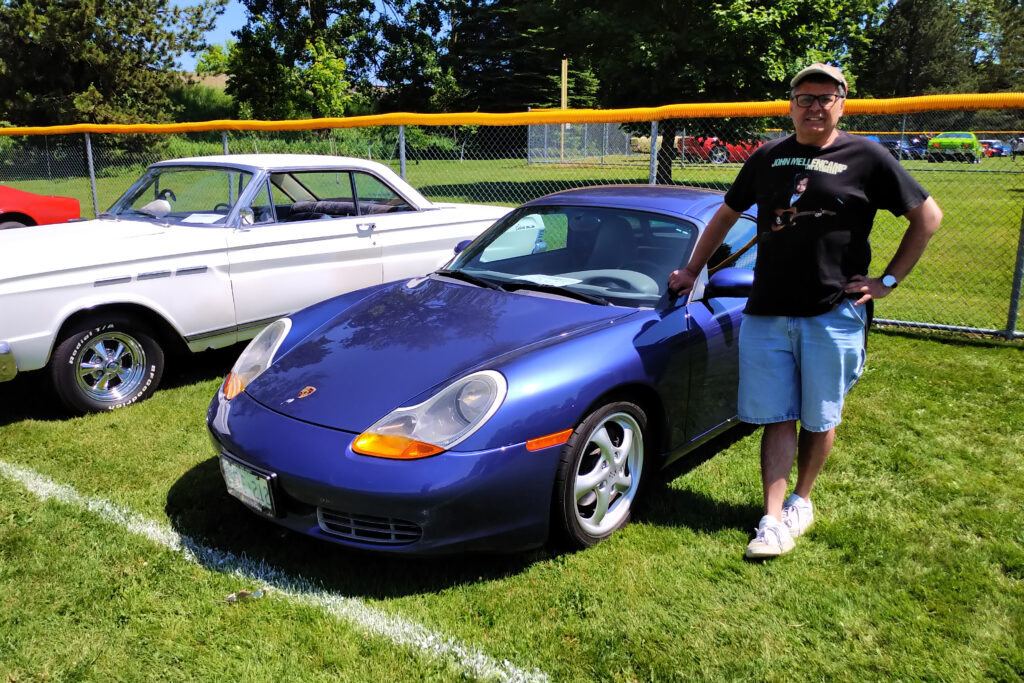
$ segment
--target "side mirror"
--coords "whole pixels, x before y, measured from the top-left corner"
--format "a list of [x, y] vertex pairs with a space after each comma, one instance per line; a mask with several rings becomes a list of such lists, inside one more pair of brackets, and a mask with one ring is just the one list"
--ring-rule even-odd
[[463, 251], [472, 241], [467, 239], [459, 242], [455, 245], [454, 250], [454, 254], [457, 255]]
[[704, 298], [727, 297], [749, 297], [753, 282], [753, 271], [749, 269], [730, 267], [715, 272], [710, 278], [704, 292]]
[[239, 223], [241, 227], [247, 227], [253, 225], [255, 221], [255, 216], [254, 211], [250, 208], [244, 208], [239, 211]]

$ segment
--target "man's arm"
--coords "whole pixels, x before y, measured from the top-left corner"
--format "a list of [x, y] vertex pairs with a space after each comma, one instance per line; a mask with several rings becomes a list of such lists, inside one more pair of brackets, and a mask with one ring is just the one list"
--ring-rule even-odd
[[669, 275], [669, 289], [679, 295], [686, 294], [691, 290], [696, 279], [715, 251], [722, 243], [729, 231], [742, 214], [735, 211], [723, 203], [716, 212], [709, 222], [695, 247], [687, 265], [682, 269], [674, 271]]
[[[910, 223], [895, 254], [883, 272], [894, 276], [899, 283], [909, 274], [924, 252], [933, 234], [937, 231], [943, 217], [942, 211], [933, 197], [928, 197], [925, 201], [905, 214]], [[850, 279], [844, 290], [849, 294], [863, 294], [855, 303], [861, 305], [872, 299], [884, 298], [892, 289], [885, 287], [879, 278], [868, 278], [859, 274]]]

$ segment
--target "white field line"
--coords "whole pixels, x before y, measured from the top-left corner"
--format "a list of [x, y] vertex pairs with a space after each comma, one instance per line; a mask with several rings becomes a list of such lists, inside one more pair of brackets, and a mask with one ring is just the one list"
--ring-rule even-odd
[[104, 499], [79, 493], [70, 487], [58, 484], [38, 473], [0, 460], [0, 472], [5, 478], [19, 483], [42, 501], [52, 499], [68, 505], [85, 509], [106, 521], [115, 523], [133, 533], [180, 554], [190, 561], [267, 587], [300, 603], [316, 606], [370, 634], [385, 637], [398, 644], [420, 650], [429, 656], [452, 660], [464, 669], [467, 675], [483, 679], [520, 682], [548, 681], [546, 674], [537, 670], [523, 671], [506, 660], [498, 662], [479, 650], [417, 624], [369, 606], [357, 599], [325, 591], [303, 577], [293, 577], [263, 562], [205, 546], [163, 525]]

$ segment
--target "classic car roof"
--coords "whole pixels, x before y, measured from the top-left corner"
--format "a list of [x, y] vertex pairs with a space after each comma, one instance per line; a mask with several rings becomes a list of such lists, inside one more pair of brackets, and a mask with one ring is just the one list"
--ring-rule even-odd
[[368, 170], [380, 173], [384, 170], [391, 173], [387, 166], [376, 162], [351, 157], [309, 154], [234, 154], [232, 155], [217, 155], [171, 159], [152, 164], [152, 166], [197, 165], [214, 165], [256, 170], [256, 169], [277, 170], [351, 168]]
[[529, 202], [524, 206], [545, 205], [571, 205], [620, 208], [647, 211], [655, 210], [672, 214], [697, 218], [706, 221], [722, 202], [724, 193], [720, 191], [682, 186], [660, 185], [612, 185], [571, 189], [547, 195]]

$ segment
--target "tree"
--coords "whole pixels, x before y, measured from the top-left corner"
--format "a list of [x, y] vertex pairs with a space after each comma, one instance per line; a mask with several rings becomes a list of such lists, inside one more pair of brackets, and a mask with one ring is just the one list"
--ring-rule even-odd
[[172, 6], [168, 0], [108, 0], [104, 2], [66, 2], [62, 0], [7, 0], [0, 3], [0, 109], [8, 119], [21, 125], [42, 125], [93, 122], [101, 123], [168, 120], [172, 107], [167, 94], [180, 80], [175, 61], [184, 52], [197, 52], [205, 47], [204, 36], [227, 0], [201, 0], [200, 4], [188, 7]]
[[[321, 89], [321, 96], [325, 96], [323, 77], [325, 70], [338, 74], [350, 73], [361, 63], [352, 54], [367, 54], [371, 49], [364, 44], [371, 38], [371, 22], [375, 6], [373, 0], [243, 0], [249, 20], [235, 35], [238, 43], [229, 56], [228, 71], [230, 79], [226, 90], [256, 118], [284, 119], [321, 114], [325, 102], [308, 95], [311, 87]], [[314, 66], [319, 75], [307, 75], [306, 71]], [[327, 99], [337, 105], [336, 93]]]
[[[683, 102], [777, 98], [787, 93], [787, 77], [803, 64], [826, 52], [847, 0], [825, 3], [814, 0], [732, 0], [721, 4], [698, 0], [650, 3], [625, 3], [612, 0], [553, 0], [562, 19], [557, 29], [560, 39], [572, 55], [588, 60], [600, 82], [599, 101], [605, 107], [655, 106]], [[658, 171], [658, 182], [671, 182], [671, 164], [677, 153], [673, 142], [678, 121], [662, 121], [659, 132], [662, 137]]]
[[228, 72], [230, 56], [236, 45], [236, 41], [230, 40], [223, 45], [219, 44], [210, 45], [203, 52], [198, 55], [196, 64], [195, 73], [201, 75], [222, 75]]

